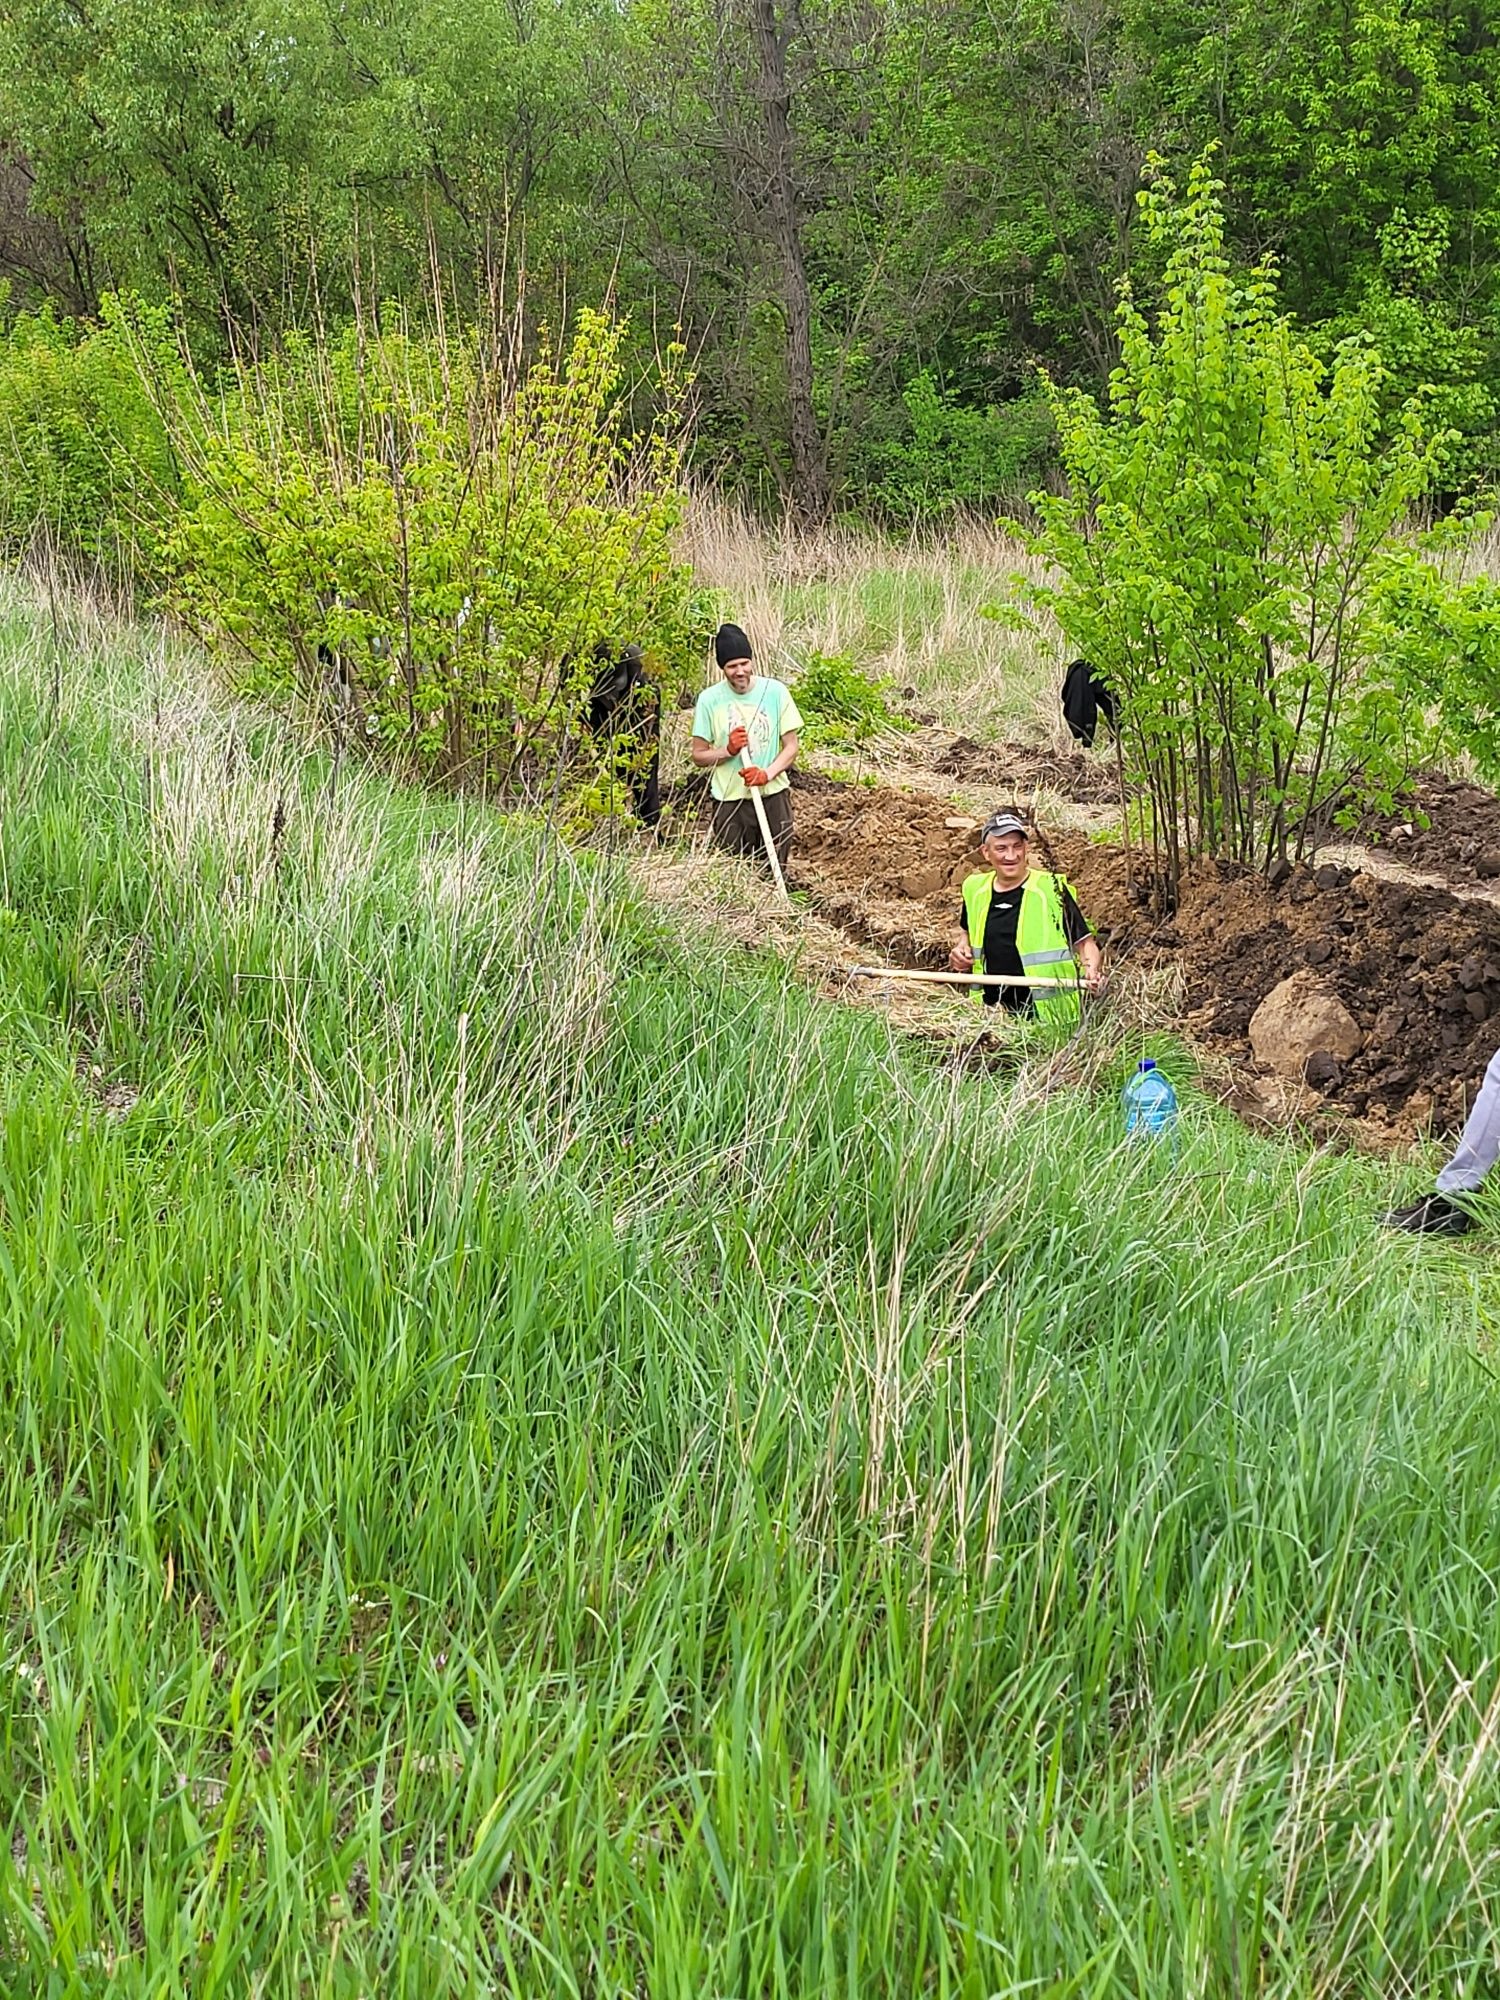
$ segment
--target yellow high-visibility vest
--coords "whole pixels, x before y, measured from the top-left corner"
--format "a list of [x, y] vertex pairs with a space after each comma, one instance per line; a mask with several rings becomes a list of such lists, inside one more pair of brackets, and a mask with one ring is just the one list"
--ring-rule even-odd
[[[1068, 941], [1063, 920], [1061, 889], [1072, 889], [1063, 876], [1033, 868], [1022, 886], [1022, 899], [1017, 928], [1017, 945], [1024, 973], [1041, 977], [1064, 977], [1064, 966], [1078, 974], [1074, 952]], [[984, 935], [996, 879], [993, 870], [967, 876], [962, 889], [966, 928], [975, 957], [973, 970], [982, 974]], [[1080, 1003], [1077, 987], [1051, 992], [1030, 988], [1038, 1017], [1050, 1025], [1073, 1026], [1079, 1019]]]

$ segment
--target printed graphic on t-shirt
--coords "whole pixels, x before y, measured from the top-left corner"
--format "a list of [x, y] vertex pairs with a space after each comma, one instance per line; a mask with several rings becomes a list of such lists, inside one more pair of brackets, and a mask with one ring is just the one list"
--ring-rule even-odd
[[742, 700], [737, 699], [729, 705], [730, 727], [743, 727], [747, 730], [749, 761], [753, 764], [764, 766], [773, 759], [780, 747], [780, 738], [772, 717], [765, 707], [747, 698]]

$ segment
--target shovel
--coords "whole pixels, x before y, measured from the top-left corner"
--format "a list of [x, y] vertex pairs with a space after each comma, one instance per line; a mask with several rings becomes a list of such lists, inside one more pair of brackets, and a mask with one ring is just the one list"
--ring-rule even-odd
[[1075, 978], [1062, 978], [1027, 975], [995, 975], [963, 972], [868, 966], [848, 967], [848, 976], [894, 981], [1017, 989], [1035, 989], [1072, 992], [1081, 991], [1081, 983]]
[[[767, 857], [778, 892], [783, 900], [789, 902], [789, 896], [767, 818], [760, 787], [745, 787], [750, 796]], [[745, 769], [751, 760], [748, 741], [741, 755], [741, 769]]]

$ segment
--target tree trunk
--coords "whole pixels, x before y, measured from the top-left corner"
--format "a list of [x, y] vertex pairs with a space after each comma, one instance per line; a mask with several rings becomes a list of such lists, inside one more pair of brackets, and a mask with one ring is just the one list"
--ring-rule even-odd
[[812, 308], [802, 242], [800, 205], [795, 178], [791, 126], [791, 95], [786, 72], [786, 52], [793, 30], [778, 23], [775, 0], [751, 0], [759, 69], [758, 84], [765, 130], [770, 234], [781, 263], [793, 502], [801, 515], [816, 520], [826, 513], [829, 497], [826, 459], [813, 401]]

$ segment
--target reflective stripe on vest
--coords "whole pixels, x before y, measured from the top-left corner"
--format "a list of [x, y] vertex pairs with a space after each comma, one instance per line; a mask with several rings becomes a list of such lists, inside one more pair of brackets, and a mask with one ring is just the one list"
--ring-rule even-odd
[[[1045, 871], [1031, 870], [1024, 883], [1017, 929], [1018, 952], [1024, 970], [1065, 965], [1076, 967], [1074, 952], [1068, 943], [1063, 922], [1060, 886], [1067, 886], [1062, 878]], [[983, 950], [984, 934], [995, 884], [994, 871], [972, 874], [962, 883], [965, 918], [976, 972], [984, 972]], [[1052, 1024], [1071, 1025], [1080, 1017], [1077, 989], [1049, 993], [1034, 989], [1031, 996], [1039, 1018]]]

